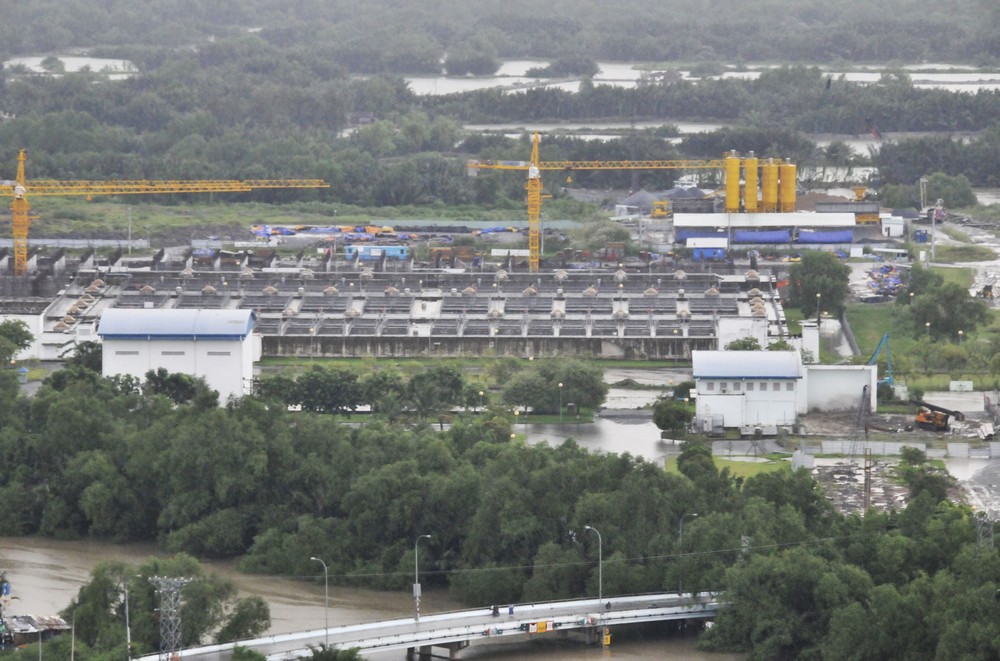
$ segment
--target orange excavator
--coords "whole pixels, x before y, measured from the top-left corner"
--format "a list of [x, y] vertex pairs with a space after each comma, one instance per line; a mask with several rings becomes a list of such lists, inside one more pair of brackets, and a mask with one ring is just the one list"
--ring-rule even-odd
[[915, 417], [914, 422], [919, 428], [929, 430], [943, 432], [949, 430], [951, 417], [961, 421], [965, 419], [964, 413], [960, 411], [951, 410], [919, 400], [911, 400], [911, 403], [920, 407]]

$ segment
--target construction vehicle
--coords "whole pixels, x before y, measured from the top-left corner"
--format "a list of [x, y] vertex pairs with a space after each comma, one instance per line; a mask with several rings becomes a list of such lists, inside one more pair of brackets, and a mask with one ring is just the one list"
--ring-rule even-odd
[[11, 204], [14, 252], [14, 275], [23, 275], [27, 273], [27, 241], [30, 222], [37, 218], [30, 216], [29, 196], [85, 196], [89, 199], [96, 195], [164, 194], [212, 192], [247, 192], [257, 189], [300, 188], [328, 188], [330, 184], [318, 179], [248, 180], [180, 180], [148, 181], [144, 180], [72, 181], [37, 180], [28, 185], [25, 175], [25, 163], [27, 159], [27, 150], [21, 149], [18, 156], [16, 180], [0, 180], [0, 197], [13, 197]]
[[655, 200], [652, 204], [652, 209], [650, 215], [651, 218], [662, 219], [672, 218], [671, 200]]
[[[715, 169], [724, 171], [726, 186], [725, 191], [726, 211], [732, 213], [741, 211], [752, 212], [794, 211], [796, 196], [796, 166], [787, 162], [778, 163], [769, 158], [763, 163], [751, 154], [741, 160], [734, 151], [722, 159], [704, 160], [636, 160], [596, 161], [539, 161], [539, 133], [533, 134], [530, 161], [467, 161], [467, 173], [474, 177], [480, 169], [528, 171], [526, 180], [529, 250], [529, 270], [536, 273], [539, 269], [540, 255], [540, 218], [542, 195], [541, 171], [675, 169]], [[745, 173], [746, 186], [741, 186], [741, 166]], [[758, 180], [762, 196], [758, 199]], [[759, 170], [763, 176], [758, 178]]]
[[964, 413], [960, 411], [951, 410], [919, 400], [911, 400], [910, 403], [920, 407], [915, 417], [914, 422], [919, 428], [933, 431], [944, 432], [950, 430], [950, 418], [961, 421], [965, 419]]
[[884, 348], [886, 355], [886, 364], [887, 368], [886, 377], [877, 381], [878, 386], [884, 383], [890, 386], [894, 385], [891, 362], [891, 351], [889, 341], [889, 332], [883, 333], [883, 335], [874, 352], [866, 364], [869, 365], [876, 365], [879, 355]]

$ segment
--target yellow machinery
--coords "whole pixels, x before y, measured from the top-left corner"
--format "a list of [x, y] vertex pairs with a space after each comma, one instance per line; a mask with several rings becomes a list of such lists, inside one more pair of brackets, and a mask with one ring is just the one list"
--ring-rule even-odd
[[663, 219], [672, 217], [671, 200], [653, 200], [650, 216], [652, 218]]
[[[723, 159], [705, 160], [627, 160], [605, 161], [539, 161], [539, 135], [536, 131], [532, 137], [531, 161], [467, 161], [467, 167], [470, 175], [475, 175], [479, 169], [514, 170], [527, 171], [526, 189], [527, 193], [529, 248], [529, 267], [532, 272], [538, 272], [540, 261], [540, 215], [542, 195], [541, 171], [671, 169], [709, 169], [724, 170], [726, 183], [726, 211], [739, 212], [741, 195], [740, 176], [741, 160], [734, 151]], [[795, 204], [795, 166], [789, 163], [782, 163], [782, 176], [789, 177], [790, 184], [782, 189], [782, 211], [793, 211]], [[764, 164], [764, 211], [778, 211], [778, 165], [772, 162], [773, 170], [773, 204], [767, 209], [768, 193], [768, 164]], [[745, 210], [757, 210], [757, 158], [751, 158], [746, 160], [746, 167], [753, 169], [753, 174], [747, 176], [748, 192], [752, 184], [753, 193], [745, 196], [752, 199]]]
[[27, 184], [25, 173], [26, 149], [19, 152], [16, 180], [12, 182], [1, 182], [0, 197], [13, 197], [11, 204], [14, 251], [14, 275], [24, 275], [27, 271], [27, 241], [30, 222], [37, 217], [30, 216], [29, 196], [77, 196], [114, 195], [194, 193], [213, 192], [247, 192], [257, 189], [300, 188], [327, 188], [330, 184], [318, 179], [246, 180], [163, 180], [159, 181], [131, 180], [88, 181], [78, 180], [67, 181], [37, 180]]

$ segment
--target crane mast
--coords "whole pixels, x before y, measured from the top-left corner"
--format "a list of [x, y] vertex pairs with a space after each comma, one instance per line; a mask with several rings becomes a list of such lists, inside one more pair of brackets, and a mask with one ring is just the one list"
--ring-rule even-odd
[[532, 138], [532, 147], [530, 161], [467, 161], [467, 167], [472, 175], [479, 169], [512, 170], [527, 171], [526, 189], [528, 224], [529, 266], [530, 272], [537, 272], [540, 266], [541, 202], [543, 198], [541, 171], [597, 170], [680, 169], [723, 169], [726, 160], [613, 160], [609, 161], [587, 160], [540, 161], [539, 156], [540, 137], [536, 131]]
[[28, 237], [31, 221], [38, 218], [30, 215], [29, 196], [85, 196], [89, 198], [96, 195], [168, 194], [216, 192], [249, 192], [256, 189], [301, 188], [329, 188], [329, 183], [319, 179], [200, 180], [118, 180], [98, 181], [76, 180], [59, 181], [55, 180], [37, 180], [28, 185], [25, 175], [26, 150], [20, 149], [18, 157], [16, 180], [0, 182], [5, 186], [0, 191], [0, 197], [11, 197], [12, 229], [14, 248], [14, 275], [27, 274]]

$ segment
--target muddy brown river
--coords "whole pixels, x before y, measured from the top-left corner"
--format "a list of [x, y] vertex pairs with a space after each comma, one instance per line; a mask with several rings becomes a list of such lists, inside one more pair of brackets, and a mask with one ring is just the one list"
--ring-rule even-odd
[[[29, 537], [25, 538], [0, 538], [0, 571], [5, 572], [11, 587], [10, 613], [20, 614], [52, 615], [66, 607], [100, 561], [113, 559], [138, 564], [153, 555], [163, 555], [152, 546], [110, 544], [86, 541], [71, 542]], [[742, 656], [709, 654], [696, 650], [693, 636], [665, 635], [649, 631], [618, 636], [610, 648], [589, 647], [580, 642], [539, 639], [529, 641], [475, 644], [463, 652], [461, 658], [482, 660], [515, 659], [554, 661], [595, 658], [628, 659], [638, 661], [668, 658], [684, 661], [734, 661]], [[238, 573], [231, 562], [206, 562], [206, 567], [233, 580], [244, 594], [262, 596], [270, 605], [272, 621], [271, 633], [322, 628], [325, 619], [323, 581], [312, 582], [285, 577], [247, 575]], [[329, 625], [335, 626], [403, 617], [413, 614], [413, 600], [408, 592], [386, 592], [330, 586]], [[425, 591], [421, 603], [422, 614], [464, 608], [441, 591]], [[394, 652], [371, 655], [367, 658], [380, 660], [403, 659], [406, 654]]]

